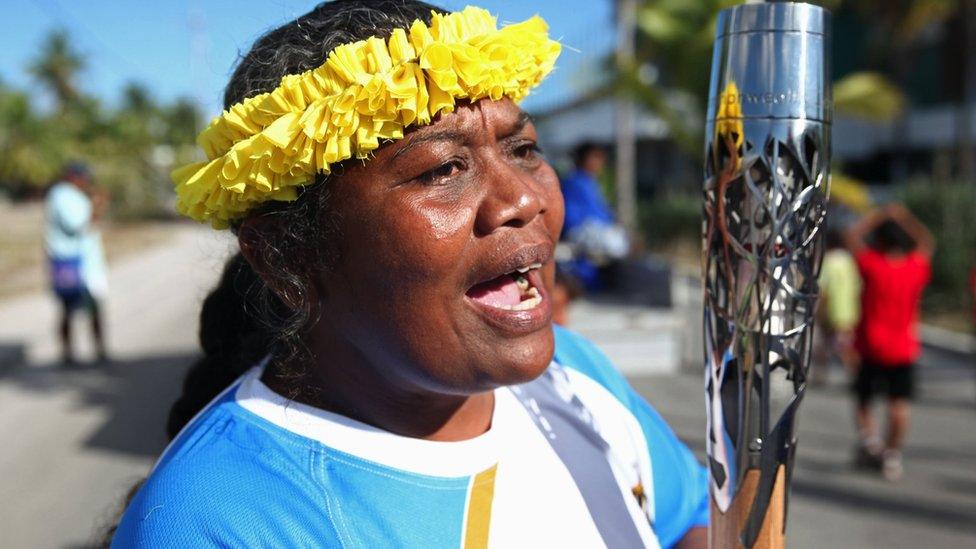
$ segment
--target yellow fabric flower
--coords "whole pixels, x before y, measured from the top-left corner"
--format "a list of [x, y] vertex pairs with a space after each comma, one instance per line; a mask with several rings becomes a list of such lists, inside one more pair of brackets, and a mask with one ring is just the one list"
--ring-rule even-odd
[[731, 138], [737, 150], [744, 144], [743, 116], [742, 112], [741, 97], [736, 84], [730, 81], [719, 95], [715, 131], [718, 136]]
[[312, 183], [318, 173], [328, 174], [333, 164], [352, 158], [367, 158], [384, 140], [401, 139], [407, 126], [428, 124], [439, 114], [453, 111], [457, 100], [499, 99], [507, 97], [520, 102], [553, 68], [562, 46], [548, 37], [548, 25], [539, 16], [498, 29], [495, 18], [486, 10], [470, 6], [461, 11], [445, 15], [434, 13], [429, 27], [418, 20], [408, 29], [396, 29], [387, 40], [374, 37], [334, 48], [323, 65], [301, 74], [285, 76], [275, 90], [246, 99], [223, 112], [198, 137], [198, 143], [208, 160], [179, 168], [171, 174], [176, 186], [178, 211], [194, 219], [211, 222], [215, 228], [225, 228], [257, 204], [271, 200], [295, 200], [298, 187]]

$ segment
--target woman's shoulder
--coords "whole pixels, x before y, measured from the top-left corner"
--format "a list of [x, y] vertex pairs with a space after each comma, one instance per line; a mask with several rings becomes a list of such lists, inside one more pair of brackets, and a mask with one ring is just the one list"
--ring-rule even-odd
[[581, 335], [561, 326], [554, 325], [555, 345], [555, 361], [562, 366], [576, 371], [596, 382], [619, 399], [629, 399], [630, 386], [624, 377], [600, 349]]
[[[270, 535], [277, 539], [291, 539], [299, 545], [311, 535], [326, 536], [332, 531], [317, 511], [322, 503], [310, 471], [310, 448], [265, 425], [237, 404], [230, 394], [215, 401], [182, 432], [173, 441], [127, 507], [113, 541], [113, 546], [155, 546], [258, 545]], [[296, 513], [303, 505], [306, 517], [314, 520], [300, 521], [301, 513]], [[292, 495], [285, 500], [279, 496], [285, 490]]]

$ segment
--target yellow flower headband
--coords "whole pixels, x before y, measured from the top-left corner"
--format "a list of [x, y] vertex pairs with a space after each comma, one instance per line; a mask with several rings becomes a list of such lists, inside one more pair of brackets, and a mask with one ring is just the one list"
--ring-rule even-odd
[[271, 200], [288, 201], [297, 198], [297, 187], [312, 183], [316, 173], [329, 174], [331, 165], [350, 158], [365, 158], [385, 140], [401, 139], [407, 126], [429, 124], [438, 113], [452, 112], [457, 99], [508, 98], [518, 102], [552, 70], [561, 45], [548, 37], [548, 25], [538, 16], [497, 29], [495, 18], [483, 9], [470, 6], [459, 12], [443, 15], [435, 13], [429, 27], [417, 19], [408, 30], [396, 29], [387, 41], [375, 37], [334, 48], [324, 65], [301, 74], [285, 76], [276, 90], [246, 99], [216, 117], [196, 140], [209, 159], [174, 170], [178, 211], [198, 221], [210, 221], [215, 228], [225, 228], [257, 204]]

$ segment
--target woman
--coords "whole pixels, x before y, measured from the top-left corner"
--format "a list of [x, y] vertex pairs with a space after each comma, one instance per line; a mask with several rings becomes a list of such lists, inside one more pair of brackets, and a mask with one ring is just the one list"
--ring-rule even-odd
[[175, 173], [181, 211], [236, 231], [241, 250], [203, 307], [201, 339], [207, 356], [193, 368], [171, 416], [170, 432], [181, 430], [129, 505], [113, 541], [117, 546], [393, 546], [418, 547], [495, 546], [652, 546], [702, 542], [707, 510], [705, 473], [654, 412], [591, 345], [572, 333], [553, 330], [546, 284], [553, 274], [552, 256], [563, 218], [557, 177], [539, 153], [532, 121], [514, 104], [550, 70], [559, 50], [538, 18], [497, 30], [488, 13], [471, 7], [451, 16], [415, 0], [341, 0], [323, 5], [261, 38], [241, 61], [226, 91], [226, 112], [200, 138], [210, 160]]

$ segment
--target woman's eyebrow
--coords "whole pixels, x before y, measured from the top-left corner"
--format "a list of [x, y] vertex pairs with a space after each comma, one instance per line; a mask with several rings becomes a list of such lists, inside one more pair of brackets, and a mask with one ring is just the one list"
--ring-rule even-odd
[[[426, 133], [415, 134], [408, 140], [401, 141], [404, 145], [393, 153], [389, 160], [395, 160], [416, 146], [427, 142], [438, 141], [451, 141], [461, 143], [467, 139], [463, 133], [452, 130], [433, 131]], [[526, 112], [521, 111], [509, 130], [502, 137], [508, 137], [516, 134], [522, 131], [529, 123], [534, 121], [531, 115]]]
[[510, 129], [501, 136], [503, 138], [512, 136], [522, 131], [530, 122], [535, 122], [531, 115], [524, 111], [521, 111], [514, 123], [512, 125]]
[[435, 131], [428, 133], [416, 134], [406, 142], [403, 146], [393, 153], [391, 160], [395, 160], [400, 156], [414, 147], [423, 143], [434, 141], [442, 141], [465, 142], [465, 137], [462, 133], [451, 130], [444, 130], [440, 131]]

